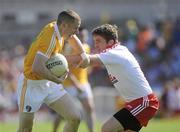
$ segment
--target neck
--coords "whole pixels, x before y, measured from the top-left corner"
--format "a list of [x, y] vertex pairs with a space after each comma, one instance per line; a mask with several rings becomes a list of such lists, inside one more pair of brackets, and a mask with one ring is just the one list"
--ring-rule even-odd
[[108, 44], [106, 47], [106, 49], [111, 48], [116, 44], [118, 43], [111, 43], [113, 44]]
[[62, 31], [60, 30], [60, 26], [56, 25], [58, 26], [58, 30], [61, 37], [62, 35]]

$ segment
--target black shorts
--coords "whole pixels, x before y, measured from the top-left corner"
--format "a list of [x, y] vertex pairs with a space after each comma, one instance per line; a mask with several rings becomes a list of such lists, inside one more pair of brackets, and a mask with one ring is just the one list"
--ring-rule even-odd
[[142, 127], [138, 120], [129, 112], [131, 111], [129, 111], [125, 108], [122, 109], [113, 115], [113, 117], [114, 117], [121, 123], [124, 128], [124, 130], [130, 130], [138, 132]]

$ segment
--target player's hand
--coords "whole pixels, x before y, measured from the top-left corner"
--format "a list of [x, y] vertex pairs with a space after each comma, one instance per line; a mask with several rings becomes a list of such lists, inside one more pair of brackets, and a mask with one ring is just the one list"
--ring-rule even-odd
[[63, 81], [68, 77], [69, 69], [67, 69], [67, 70], [62, 76], [58, 77], [61, 81], [62, 82]]
[[69, 73], [69, 68], [62, 76], [58, 77], [56, 77], [55, 82], [59, 84], [60, 83], [61, 83], [67, 78]]

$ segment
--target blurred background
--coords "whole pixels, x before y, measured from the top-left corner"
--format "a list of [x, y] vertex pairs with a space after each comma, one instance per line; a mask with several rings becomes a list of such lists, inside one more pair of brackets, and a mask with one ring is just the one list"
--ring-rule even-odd
[[[177, 117], [180, 113], [180, 7], [180, 0], [0, 0], [0, 131], [4, 132], [1, 122], [5, 123], [17, 121], [17, 112], [18, 114], [16, 95], [16, 86], [18, 77], [23, 69], [23, 59], [32, 41], [42, 28], [48, 23], [56, 19], [59, 12], [65, 9], [72, 9], [79, 13], [82, 19], [82, 24], [89, 32], [86, 40], [93, 52], [94, 50], [91, 34], [91, 30], [95, 27], [101, 24], [108, 23], [117, 25], [119, 29], [119, 39], [135, 56], [152, 88], [158, 96], [161, 102], [161, 106], [156, 118], [160, 119]], [[98, 67], [93, 67], [89, 76], [89, 80], [93, 89], [97, 120], [103, 121], [123, 105], [123, 100], [119, 97], [106, 76], [107, 74], [105, 69]], [[40, 115], [38, 119], [43, 121], [49, 118], [45, 108], [42, 108]]]

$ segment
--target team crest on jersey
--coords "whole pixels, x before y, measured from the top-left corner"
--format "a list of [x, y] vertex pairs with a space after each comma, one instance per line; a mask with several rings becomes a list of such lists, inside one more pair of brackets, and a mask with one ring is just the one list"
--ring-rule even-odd
[[32, 107], [28, 105], [26, 107], [26, 111], [29, 112], [31, 111]]
[[118, 82], [118, 81], [115, 76], [114, 76], [110, 74], [109, 73], [109, 78], [112, 83], [114, 84]]

